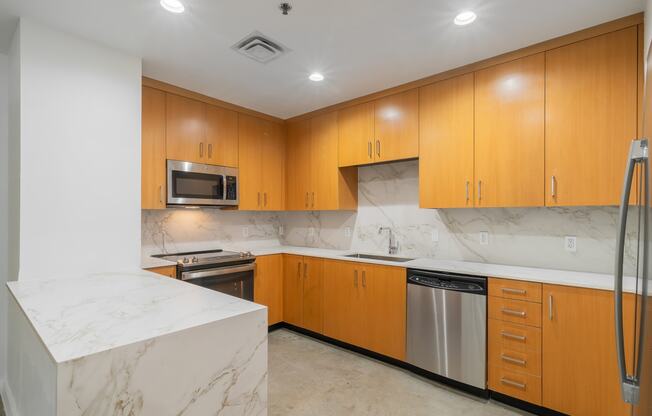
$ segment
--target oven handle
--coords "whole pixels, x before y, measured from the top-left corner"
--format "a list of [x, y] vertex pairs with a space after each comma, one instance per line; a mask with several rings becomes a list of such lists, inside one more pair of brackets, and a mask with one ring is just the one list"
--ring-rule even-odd
[[219, 268], [197, 271], [183, 272], [181, 275], [181, 280], [185, 281], [190, 280], [209, 277], [213, 277], [242, 272], [254, 271], [256, 267], [256, 262], [240, 266]]

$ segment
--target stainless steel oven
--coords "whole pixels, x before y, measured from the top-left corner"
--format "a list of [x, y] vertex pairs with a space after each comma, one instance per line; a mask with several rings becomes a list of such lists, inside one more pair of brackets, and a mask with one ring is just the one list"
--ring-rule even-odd
[[229, 167], [202, 164], [172, 160], [167, 160], [167, 206], [231, 206], [238, 205], [239, 201], [238, 176], [238, 169]]

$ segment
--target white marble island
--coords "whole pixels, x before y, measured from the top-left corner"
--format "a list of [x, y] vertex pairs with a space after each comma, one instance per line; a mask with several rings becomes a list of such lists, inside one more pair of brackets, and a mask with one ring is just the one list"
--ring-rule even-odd
[[264, 307], [210, 290], [146, 272], [141, 273], [95, 275], [80, 279], [30, 280], [7, 283], [13, 298], [9, 304], [10, 323], [18, 336], [9, 348], [8, 385], [12, 402], [6, 404], [16, 416], [136, 415], [265, 415], [267, 411], [267, 313]]

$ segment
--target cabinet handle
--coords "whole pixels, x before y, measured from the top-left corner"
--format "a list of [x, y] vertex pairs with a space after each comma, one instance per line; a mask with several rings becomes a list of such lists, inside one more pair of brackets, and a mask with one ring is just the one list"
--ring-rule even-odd
[[551, 178], [551, 196], [552, 198], [556, 198], [556, 179], [554, 175], [552, 175]]
[[501, 288], [502, 292], [507, 293], [523, 295], [524, 295], [528, 292], [524, 289], [520, 289], [506, 288]]
[[163, 186], [161, 185], [159, 185], [159, 200], [162, 205], [163, 203]]
[[470, 198], [470, 193], [469, 189], [470, 185], [469, 181], [466, 181], [466, 201], [468, 202]]
[[549, 296], [549, 320], [551, 320], [552, 321], [554, 317], [553, 310], [554, 303], [553, 296], [551, 293]]
[[257, 194], [257, 206], [260, 207], [261, 205], [261, 194], [259, 191]]
[[298, 265], [297, 274], [300, 278], [301, 274], [301, 262], [298, 262], [297, 265]]
[[265, 191], [263, 195], [264, 197], [264, 206], [267, 207], [267, 194]]
[[364, 269], [362, 272], [362, 284], [363, 288], [366, 288], [366, 272]]
[[358, 288], [358, 270], [354, 270], [354, 287]]
[[305, 207], [308, 208], [309, 204], [309, 194], [310, 193], [306, 192], [305, 199]]
[[200, 157], [203, 157], [203, 149], [204, 145], [203, 142], [199, 144], [199, 151]]
[[482, 182], [480, 179], [478, 182], [478, 201], [481, 201], [482, 199]]
[[500, 380], [502, 384], [518, 388], [524, 390], [526, 389], [526, 385], [522, 383], [516, 382], [505, 378], [501, 378], [501, 380]]
[[507, 362], [524, 366], [527, 364], [527, 361], [525, 360], [515, 358], [502, 354], [501, 357], [502, 360]]
[[372, 144], [370, 140], [368, 143], [368, 156], [371, 160], [372, 156]]
[[381, 155], [381, 144], [380, 140], [376, 140], [376, 152], [378, 157], [382, 156]]
[[527, 337], [526, 336], [513, 334], [505, 331], [501, 331], [501, 336], [505, 338], [508, 338], [517, 340], [522, 341], [526, 341]]
[[526, 312], [524, 311], [519, 311], [506, 308], [502, 308], [502, 313], [509, 315], [524, 317], [526, 316]]
[[315, 203], [315, 194], [316, 193], [312, 192], [312, 203], [311, 205], [314, 209]]
[[211, 159], [212, 157], [212, 149], [213, 145], [212, 144], [208, 144], [208, 158]]
[[307, 278], [307, 274], [308, 264], [304, 262], [303, 264], [304, 266], [304, 278]]

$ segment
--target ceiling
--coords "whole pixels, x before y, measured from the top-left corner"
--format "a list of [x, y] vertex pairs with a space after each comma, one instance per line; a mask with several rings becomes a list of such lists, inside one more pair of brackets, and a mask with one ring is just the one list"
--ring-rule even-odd
[[[163, 10], [155, 0], [0, 0], [0, 51], [7, 50], [12, 31], [18, 16], [28, 17], [45, 24], [125, 51], [143, 58], [144, 75], [275, 116], [286, 118], [433, 74], [643, 10], [644, 0], [386, 0], [290, 0], [294, 7], [288, 16], [283, 16], [278, 9], [279, 0], [182, 0], [186, 7], [186, 13], [173, 14]], [[292, 52], [269, 63], [261, 64], [236, 53], [229, 47], [254, 30], [258, 30], [290, 48]], [[478, 15], [476, 22], [468, 26], [455, 26], [452, 21], [456, 14], [465, 9], [473, 9]], [[308, 81], [308, 74], [314, 71], [322, 72], [327, 79], [319, 83]]]

